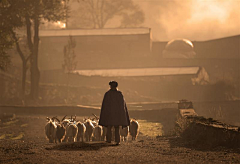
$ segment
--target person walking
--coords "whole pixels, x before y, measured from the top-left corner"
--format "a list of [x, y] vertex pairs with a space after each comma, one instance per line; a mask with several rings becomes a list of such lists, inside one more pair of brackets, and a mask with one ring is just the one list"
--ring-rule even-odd
[[111, 143], [112, 137], [112, 127], [116, 128], [115, 129], [115, 139], [116, 145], [120, 145], [120, 139], [119, 126], [126, 127], [130, 125], [130, 121], [128, 111], [124, 97], [121, 91], [118, 90], [118, 83], [115, 81], [111, 81], [109, 82], [110, 88], [110, 90], [105, 93], [102, 103], [100, 117], [99, 121], [99, 125], [101, 125], [107, 127], [107, 134], [106, 138], [108, 143]]

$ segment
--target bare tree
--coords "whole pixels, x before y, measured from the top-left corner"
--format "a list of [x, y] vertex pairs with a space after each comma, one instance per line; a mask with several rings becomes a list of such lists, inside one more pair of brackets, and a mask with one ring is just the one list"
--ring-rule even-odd
[[[15, 43], [19, 54], [22, 60], [23, 64], [23, 76], [25, 76], [27, 62], [30, 61], [31, 83], [31, 89], [30, 98], [34, 100], [38, 99], [39, 90], [40, 72], [38, 66], [38, 58], [39, 34], [39, 26], [43, 20], [52, 21], [57, 21], [64, 20], [66, 16], [66, 12], [67, 8], [64, 4], [68, 0], [6, 0], [4, 1], [0, 1], [0, 21], [1, 19], [0, 28], [0, 32], [1, 36], [0, 39], [0, 43], [5, 43], [0, 45], [0, 59], [4, 59], [4, 63], [0, 61], [0, 67], [1, 69], [5, 68], [8, 63], [8, 57], [5, 50], [9, 49], [13, 43]], [[29, 56], [24, 55], [20, 48], [18, 40], [19, 39], [15, 32], [17, 28], [18, 29], [25, 26], [26, 28], [27, 43], [29, 51]], [[25, 84], [23, 79], [23, 83], [22, 85], [24, 91], [25, 89]], [[24, 80], [27, 77], [23, 77]]]
[[[15, 32], [13, 30], [12, 32], [12, 36], [14, 40], [16, 47], [16, 49], [18, 53], [19, 54], [22, 61], [22, 95], [24, 102], [25, 100], [26, 80], [28, 67], [28, 63], [30, 58], [30, 53], [25, 44], [26, 44], [26, 40], [24, 40], [24, 37], [21, 39], [25, 41], [22, 42], [22, 46], [21, 47], [21, 42], [20, 42], [18, 37], [17, 37]], [[20, 48], [23, 47], [25, 48]]]
[[69, 73], [74, 70], [76, 69], [77, 64], [75, 52], [76, 43], [75, 39], [71, 36], [69, 36], [68, 44], [64, 46], [63, 53], [64, 51], [64, 63], [62, 65], [63, 70], [68, 73]]
[[75, 39], [71, 36], [69, 36], [68, 44], [64, 46], [63, 53], [64, 51], [64, 61], [62, 65], [63, 70], [68, 74], [67, 86], [68, 90], [67, 93], [67, 103], [68, 103], [69, 87], [69, 73], [74, 70], [76, 69], [77, 64], [75, 52], [76, 43]]
[[71, 11], [69, 21], [68, 19], [70, 29], [71, 28], [105, 28], [108, 22], [111, 20], [115, 19], [121, 21], [120, 26], [129, 27], [136, 27], [141, 25], [144, 21], [144, 14], [142, 10], [136, 5], [134, 4], [132, 0], [85, 0], [83, 1], [78, 1], [79, 6], [78, 10], [73, 10]]

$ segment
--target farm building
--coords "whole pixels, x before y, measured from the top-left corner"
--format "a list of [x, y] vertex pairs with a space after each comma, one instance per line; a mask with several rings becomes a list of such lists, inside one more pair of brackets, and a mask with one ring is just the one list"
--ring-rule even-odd
[[[194, 100], [198, 100], [202, 98], [204, 93], [203, 87], [209, 82], [209, 77], [207, 71], [202, 67], [159, 67], [157, 68], [145, 68], [123, 69], [113, 69], [91, 70], [77, 70], [73, 73], [68, 75], [60, 71], [43, 71], [41, 75], [41, 81], [44, 83], [52, 83], [60, 85], [65, 85], [67, 84], [71, 86], [98, 88], [107, 90], [109, 88], [108, 83], [111, 80], [115, 80], [119, 82], [119, 87], [121, 91], [126, 94], [126, 100], [135, 102], [142, 101], [162, 101], [177, 100], [183, 98]], [[197, 91], [200, 94], [196, 94]]]
[[[76, 70], [72, 72], [70, 76], [66, 74], [62, 71], [42, 71], [42, 78], [44, 83], [49, 83], [53, 82], [54, 83], [63, 84], [67, 83], [68, 78], [67, 77], [67, 76], [71, 77], [70, 83], [73, 85], [92, 85], [90, 81], [85, 83], [82, 79], [101, 78], [105, 78], [110, 80], [111, 78], [128, 79], [135, 78], [144, 79], [144, 77], [147, 82], [147, 79], [152, 78], [160, 79], [162, 78], [168, 81], [167, 79], [172, 80], [178, 80], [180, 85], [185, 83], [185, 84], [189, 85], [202, 84], [200, 85], [208, 84], [209, 80], [209, 78], [208, 74], [204, 68], [202, 67], [160, 67], [156, 68], [144, 68], [122, 69], [109, 69], [87, 70]], [[92, 83], [95, 83], [94, 79]]]
[[[48, 30], [40, 33], [40, 44], [39, 63], [41, 74], [40, 83], [50, 85], [54, 88], [53, 93], [62, 91], [58, 96], [66, 96], [66, 86], [70, 85], [74, 94], [76, 99], [76, 103], [78, 103], [78, 98], [82, 96], [84, 100], [90, 96], [89, 102], [100, 102], [102, 98], [102, 93], [109, 87], [107, 82], [111, 80], [118, 80], [120, 89], [125, 93], [127, 101], [161, 101], [178, 100], [183, 98], [190, 99], [194, 101], [209, 100], [225, 100], [225, 97], [221, 98], [215, 97], [222, 94], [214, 94], [220, 90], [211, 86], [217, 82], [228, 81], [235, 85], [239, 86], [239, 40], [239, 36], [230, 37], [205, 41], [192, 41], [193, 47], [186, 47], [197, 54], [191, 57], [180, 57], [175, 53], [171, 56], [163, 56], [163, 51], [174, 49], [183, 43], [179, 44], [175, 47], [166, 47], [172, 42], [151, 42], [151, 32], [149, 28], [126, 29], [128, 30], [119, 29], [111, 30], [107, 29], [101, 32], [97, 30], [86, 30], [84, 34], [79, 30]], [[70, 35], [78, 31], [78, 36], [74, 36], [77, 46], [75, 50], [78, 64], [76, 70], [77, 74], [65, 74], [62, 69], [63, 59], [63, 48], [67, 43]], [[19, 75], [18, 79], [21, 79], [21, 61], [18, 55], [14, 54], [17, 60], [12, 60], [13, 63], [18, 60], [19, 65], [15, 67], [16, 75]], [[2, 81], [2, 88], [14, 88], [14, 87]], [[239, 98], [239, 88], [238, 86], [233, 95]], [[135, 46], [130, 49], [125, 48], [131, 43]], [[16, 84], [20, 84], [20, 80], [17, 80]], [[9, 79], [4, 76], [4, 80]], [[81, 92], [75, 88], [80, 88]], [[14, 86], [16, 83], [10, 83]], [[137, 51], [141, 48], [141, 52]], [[57, 88], [58, 85], [62, 89]], [[90, 92], [87, 88], [91, 88]], [[94, 97], [98, 94], [98, 98]], [[44, 85], [43, 87], [48, 88]]]
[[[183, 41], [175, 46], [171, 46], [174, 50], [169, 51], [169, 45], [174, 41], [164, 42], [153, 42], [153, 46], [152, 57], [159, 61], [157, 66], [164, 67], [176, 67], [182, 66], [180, 67], [193, 66], [200, 66], [205, 68], [209, 75], [211, 83], [221, 80], [226, 81], [224, 80], [231, 81], [236, 81], [240, 75], [239, 65], [240, 61], [240, 35], [236, 35], [238, 36], [233, 36], [204, 41], [192, 41], [193, 47], [186, 45], [188, 44], [183, 44]], [[189, 57], [191, 53], [196, 55]], [[174, 43], [180, 39], [176, 39]], [[184, 56], [182, 51], [185, 51]], [[177, 47], [178, 51], [175, 51]]]
[[113, 66], [115, 65], [114, 61], [121, 61], [122, 65], [129, 60], [134, 59], [139, 57], [148, 56], [151, 54], [151, 47], [152, 43], [151, 36], [151, 29], [147, 28], [136, 28], [122, 29], [118, 29], [77, 29], [47, 30], [41, 30], [39, 36], [40, 34], [39, 59], [39, 64], [40, 70], [49, 70], [60, 69], [62, 68], [64, 52], [63, 51], [64, 46], [68, 44], [69, 36], [72, 36], [76, 42], [76, 46], [74, 50], [75, 51], [76, 59], [79, 62], [78, 67], [81, 68], [93, 68]]
[[[182, 50], [186, 51], [190, 51], [194, 50], [196, 54], [195, 58], [202, 59], [239, 59], [240, 57], [240, 49], [239, 51], [240, 43], [240, 35], [235, 35], [237, 36], [233, 36], [215, 39], [203, 41], [191, 41], [191, 43], [185, 44], [184, 43], [186, 39], [175, 39], [168, 42], [163, 42], [165, 41], [158, 42], [158, 41], [151, 43], [153, 44], [152, 51], [153, 55], [156, 56], [160, 55], [162, 57], [164, 56], [164, 52], [169, 49], [169, 45], [176, 49], [176, 46], [180, 51]], [[191, 50], [191, 45], [193, 49]], [[189, 40], [186, 41], [189, 42]], [[173, 43], [175, 44], [170, 44]]]
[[197, 57], [200, 58], [206, 58], [211, 59], [209, 58], [218, 59], [240, 59], [240, 35], [235, 35], [237, 36], [232, 36], [228, 37], [215, 39], [211, 40], [203, 41], [196, 41], [192, 43], [196, 46], [194, 48], [197, 54]]
[[[148, 28], [132, 28], [128, 29], [91, 29], [85, 30], [81, 29], [73, 30], [40, 30], [39, 60], [39, 65], [41, 73], [41, 83], [56, 83], [67, 84], [67, 75], [63, 73], [62, 67], [63, 61], [63, 48], [67, 44], [70, 34], [76, 41], [75, 55], [78, 63], [76, 70], [79, 71], [87, 70], [95, 72], [103, 70], [109, 70], [104, 73], [113, 70], [131, 70], [136, 69], [140, 74], [152, 68], [160, 70], [163, 68], [185, 68], [194, 67], [203, 68], [201, 72], [207, 72], [197, 74], [203, 77], [200, 83], [198, 78], [194, 75], [168, 75], [164, 76], [159, 74], [155, 76], [149, 76], [147, 75], [135, 77], [126, 74], [120, 78], [130, 82], [127, 82], [123, 85], [127, 88], [136, 87], [135, 83], [136, 79], [142, 79], [139, 81], [146, 81], [139, 85], [139, 89], [145, 86], [142, 84], [148, 84], [147, 80], [152, 82], [156, 81], [164, 87], [159, 84], [159, 88], [173, 88], [172, 86], [182, 85], [180, 87], [181, 89], [183, 85], [188, 86], [208, 83], [213, 84], [219, 81], [229, 81], [234, 84], [238, 84], [239, 74], [240, 55], [239, 51], [240, 35], [204, 41], [192, 41], [192, 46], [189, 47], [189, 44], [182, 44], [186, 41], [153, 42], [151, 38], [151, 30]], [[84, 86], [88, 84], [91, 86], [96, 85], [95, 80], [99, 75], [89, 77], [82, 75], [69, 83], [76, 85]], [[16, 68], [17, 75], [21, 75], [21, 61], [18, 55], [14, 54], [14, 59], [12, 62], [18, 61]], [[172, 50], [176, 50], [176, 48], [188, 50], [185, 56], [177, 56], [178, 53], [171, 53]], [[105, 80], [110, 80], [114, 77], [107, 77], [100, 79], [99, 87], [104, 84]], [[164, 50], [170, 51], [163, 56]], [[78, 75], [70, 75], [71, 78]], [[188, 53], [193, 54], [190, 58]]]

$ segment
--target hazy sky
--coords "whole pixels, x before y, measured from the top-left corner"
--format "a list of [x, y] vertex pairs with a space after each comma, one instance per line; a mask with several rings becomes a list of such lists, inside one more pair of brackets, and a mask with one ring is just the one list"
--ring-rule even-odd
[[186, 38], [192, 40], [205, 40], [217, 38], [234, 35], [240, 34], [240, 0], [133, 0], [142, 7], [145, 13], [145, 21], [144, 26], [152, 28], [153, 39], [161, 41], [170, 40], [174, 38]]
[[[145, 23], [141, 26], [151, 28], [152, 32], [153, 40], [158, 41], [168, 41], [175, 38], [184, 38], [188, 39], [192, 41], [197, 41], [206, 40], [236, 35], [240, 35], [240, 0], [132, 0], [142, 8], [145, 14]], [[119, 27], [120, 19], [117, 18], [112, 20], [107, 23], [106, 28], [113, 28]], [[71, 5], [72, 9], [77, 11], [79, 7], [77, 1], [72, 0], [73, 4]], [[55, 24], [58, 26], [63, 26], [60, 24]]]

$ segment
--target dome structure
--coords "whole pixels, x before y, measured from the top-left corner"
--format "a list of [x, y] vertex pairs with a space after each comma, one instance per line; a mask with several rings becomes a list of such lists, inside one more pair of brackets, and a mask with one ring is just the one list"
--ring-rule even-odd
[[163, 52], [163, 57], [166, 58], [194, 58], [196, 55], [195, 51], [194, 53], [194, 48], [193, 44], [190, 40], [186, 39], [176, 39], [169, 41], [166, 46]]

